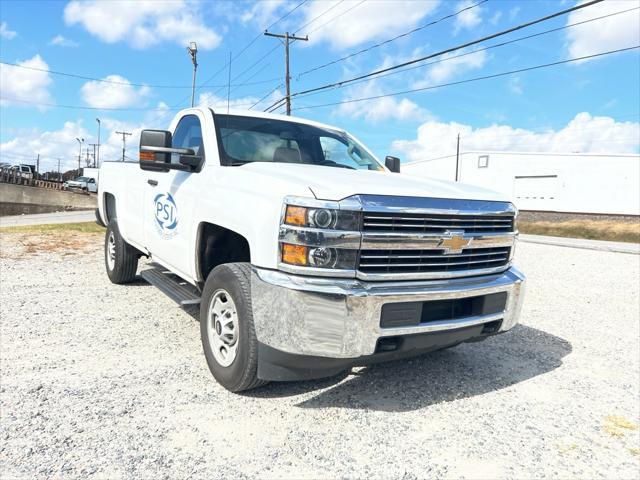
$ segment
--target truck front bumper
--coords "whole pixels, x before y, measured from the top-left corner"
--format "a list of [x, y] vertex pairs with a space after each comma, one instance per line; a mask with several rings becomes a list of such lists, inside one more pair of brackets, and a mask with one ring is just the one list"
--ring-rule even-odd
[[[525, 283], [525, 276], [513, 267], [502, 274], [445, 280], [388, 282], [366, 282], [358, 280], [301, 276], [253, 267], [252, 273], [252, 304], [256, 336], [259, 343], [259, 377], [268, 380], [288, 380], [328, 376], [351, 366], [421, 353], [442, 348], [465, 341], [478, 340], [492, 334], [504, 332], [516, 325], [522, 307]], [[464, 316], [443, 320], [431, 317], [428, 321], [406, 326], [381, 327], [383, 304], [404, 304], [479, 297], [506, 292], [504, 307], [493, 313]], [[431, 304], [424, 303], [427, 310]]]

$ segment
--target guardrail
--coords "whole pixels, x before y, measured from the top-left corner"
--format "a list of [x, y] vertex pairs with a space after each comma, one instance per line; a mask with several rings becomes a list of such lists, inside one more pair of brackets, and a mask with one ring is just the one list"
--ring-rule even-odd
[[36, 179], [32, 178], [31, 174], [25, 175], [20, 172], [3, 170], [4, 171], [0, 171], [0, 183], [7, 183], [28, 186], [60, 190], [68, 190], [64, 186], [62, 182], [49, 181]]

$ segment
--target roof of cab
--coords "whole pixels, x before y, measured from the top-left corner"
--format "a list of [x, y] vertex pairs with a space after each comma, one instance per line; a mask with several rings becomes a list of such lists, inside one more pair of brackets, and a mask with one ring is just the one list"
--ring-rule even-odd
[[199, 110], [205, 114], [208, 109], [215, 114], [225, 114], [249, 117], [270, 119], [286, 121], [304, 124], [317, 127], [342, 132], [346, 131], [342, 128], [298, 117], [251, 110], [235, 109], [232, 108], [227, 111], [227, 109], [215, 109], [207, 107], [197, 107], [187, 110]]

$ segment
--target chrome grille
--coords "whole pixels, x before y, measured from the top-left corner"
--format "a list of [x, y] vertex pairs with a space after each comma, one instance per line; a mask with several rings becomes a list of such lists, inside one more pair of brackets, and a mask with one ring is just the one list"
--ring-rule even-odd
[[363, 232], [370, 232], [429, 233], [444, 233], [449, 230], [464, 230], [465, 234], [476, 233], [487, 233], [510, 232], [514, 230], [513, 215], [454, 215], [389, 213], [372, 213], [366, 212], [363, 217]]
[[368, 274], [434, 273], [447, 272], [467, 271], [501, 267], [508, 264], [511, 247], [495, 247], [493, 248], [470, 248], [462, 250], [459, 254], [445, 255], [443, 251], [434, 249], [418, 250], [361, 250], [360, 255], [359, 271]]

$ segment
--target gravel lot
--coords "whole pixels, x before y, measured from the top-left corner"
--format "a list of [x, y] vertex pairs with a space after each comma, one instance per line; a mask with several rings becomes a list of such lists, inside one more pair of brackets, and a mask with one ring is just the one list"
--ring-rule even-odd
[[609, 478], [639, 478], [640, 466], [639, 410], [640, 346], [640, 256], [533, 244], [518, 244], [517, 260], [530, 279], [521, 325], [511, 333], [413, 360], [354, 370], [348, 375], [322, 381], [271, 385], [243, 395], [230, 394], [213, 382], [202, 354], [197, 321], [143, 281], [127, 287], [111, 286], [103, 270], [100, 236], [86, 234], [85, 244], [33, 254], [35, 239], [25, 251], [26, 235], [4, 234], [0, 239], [1, 324], [0, 407], [0, 477], [9, 478], [351, 478], [530, 478], [534, 477]]

